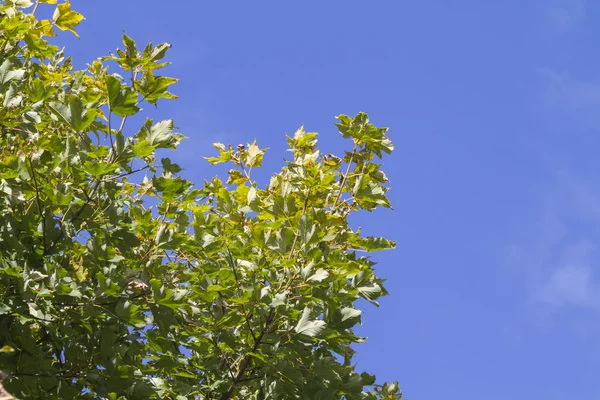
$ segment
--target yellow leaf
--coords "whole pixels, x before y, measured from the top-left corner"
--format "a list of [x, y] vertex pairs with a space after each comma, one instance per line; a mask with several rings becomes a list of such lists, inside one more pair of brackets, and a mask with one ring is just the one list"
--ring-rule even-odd
[[49, 20], [40, 20], [38, 24], [38, 28], [39, 28], [43, 36], [56, 36], [56, 34], [55, 34], [52, 26], [52, 22]]
[[64, 31], [68, 30], [72, 32], [79, 38], [78, 34], [73, 28], [79, 24], [84, 18], [80, 13], [71, 10], [71, 5], [68, 1], [59, 5], [58, 4], [53, 16], [54, 24], [60, 29]]
[[79, 282], [83, 282], [87, 280], [88, 276], [88, 272], [81, 262], [74, 262], [73, 265], [76, 277]]
[[13, 347], [6, 345], [1, 348], [0, 349], [0, 353], [10, 353], [15, 351], [15, 349]]

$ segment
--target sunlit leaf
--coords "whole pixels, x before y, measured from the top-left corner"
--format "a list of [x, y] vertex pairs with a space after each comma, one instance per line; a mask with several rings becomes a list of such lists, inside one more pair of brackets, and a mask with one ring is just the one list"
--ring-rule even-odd
[[318, 335], [325, 329], [326, 325], [325, 321], [311, 319], [311, 308], [306, 307], [303, 312], [301, 317], [294, 329], [297, 333], [302, 334], [313, 337]]
[[54, 23], [59, 29], [64, 30], [70, 31], [79, 37], [78, 33], [73, 29], [85, 18], [81, 14], [75, 11], [71, 10], [71, 5], [69, 1], [64, 2], [66, 3], [58, 4], [54, 13], [53, 18]]

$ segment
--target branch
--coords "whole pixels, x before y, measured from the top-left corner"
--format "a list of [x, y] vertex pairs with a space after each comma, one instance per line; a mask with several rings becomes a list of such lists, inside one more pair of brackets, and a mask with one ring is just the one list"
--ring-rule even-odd
[[111, 149], [113, 149], [114, 145], [112, 136], [111, 119], [112, 112], [109, 106], [108, 121], [108, 134], [110, 142]]
[[14, 312], [8, 315], [11, 316], [17, 316], [27, 318], [31, 318], [35, 320], [42, 321], [40, 322], [53, 323], [57, 321], [53, 320], [48, 320], [31, 315], [29, 315], [19, 314], [18, 312]]
[[125, 123], [127, 119], [127, 115], [126, 117], [123, 117], [123, 118], [120, 125], [119, 130], [119, 131], [117, 132], [122, 133], [123, 129], [124, 129]]
[[140, 172], [149, 168], [150, 168], [150, 165], [147, 165], [143, 167], [135, 170], [133, 170], [130, 172], [123, 173], [119, 175], [110, 177], [106, 179], [103, 179], [104, 182], [120, 179], [120, 178], [134, 174], [138, 172]]
[[48, 373], [12, 373], [8, 375], [8, 378], [13, 377], [18, 377], [22, 376], [27, 377], [41, 377], [62, 378], [70, 379], [74, 378], [78, 378], [82, 375], [78, 374], [70, 374], [58, 373], [54, 374]]
[[[252, 358], [251, 354], [247, 354], [241, 362], [238, 372], [234, 378], [232, 384], [226, 393], [223, 394], [220, 398], [220, 400], [230, 400], [233, 393], [237, 384], [244, 381], [244, 375], [251, 362]], [[271, 308], [266, 320], [264, 328], [256, 340], [252, 348], [251, 353], [255, 353], [258, 349], [261, 344], [265, 334], [269, 328], [274, 316], [275, 308]]]
[[243, 161], [240, 161], [240, 165], [242, 173], [244, 174], [247, 179], [249, 183], [251, 182], [250, 173], [252, 166], [247, 172], [246, 170], [244, 166], [244, 165]]
[[224, 353], [222, 349], [219, 347], [217, 342], [215, 338], [213, 337], [212, 339], [212, 343], [214, 347], [218, 350], [222, 358], [220, 363], [218, 366], [219, 371], [224, 366], [226, 366], [230, 377], [232, 381], [233, 382], [235, 378], [234, 377], [233, 371], [228, 361], [228, 353]]
[[45, 214], [42, 208], [38, 185], [35, 172], [30, 158], [28, 159], [32, 175], [32, 177], [36, 194], [36, 199], [39, 212], [42, 219], [42, 223], [43, 245], [43, 256], [47, 255], [47, 236], [46, 221]]
[[149, 289], [145, 289], [140, 292], [130, 296], [122, 296], [109, 301], [97, 302], [71, 302], [51, 301], [52, 306], [73, 307], [96, 306], [111, 306], [115, 305], [120, 301], [129, 301], [137, 299], [146, 295], [150, 293]]

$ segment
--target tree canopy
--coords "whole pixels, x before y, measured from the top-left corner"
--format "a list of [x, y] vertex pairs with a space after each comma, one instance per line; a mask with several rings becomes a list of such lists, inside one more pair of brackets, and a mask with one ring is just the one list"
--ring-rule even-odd
[[[319, 153], [316, 134], [300, 128], [287, 139], [291, 156], [265, 186], [256, 182], [251, 172], [260, 167], [266, 151], [255, 142], [244, 145], [215, 144], [209, 163], [232, 165], [226, 178], [215, 177], [196, 185], [180, 176], [181, 167], [156, 152], [176, 148], [183, 139], [172, 120], [153, 120], [141, 107], [177, 97], [169, 91], [178, 79], [159, 75], [170, 44], [147, 45], [139, 49], [133, 39], [124, 34], [122, 49], [91, 62], [85, 70], [75, 70], [69, 57], [50, 41], [58, 30], [73, 32], [83, 17], [67, 3], [54, 0], [0, 0], [0, 322], [0, 364], [4, 387], [18, 399], [400, 399], [397, 383], [377, 385], [374, 376], [356, 371], [353, 345], [365, 341], [352, 330], [361, 322], [360, 298], [374, 304], [386, 291], [367, 252], [394, 248], [395, 243], [379, 237], [366, 237], [347, 223], [351, 213], [391, 206], [386, 196], [388, 179], [377, 161], [394, 150], [386, 129], [373, 126], [365, 113], [337, 116], [337, 128], [350, 147], [339, 156]], [[52, 19], [35, 19], [38, 7], [54, 7]], [[147, 117], [142, 124], [132, 123], [134, 115]]]

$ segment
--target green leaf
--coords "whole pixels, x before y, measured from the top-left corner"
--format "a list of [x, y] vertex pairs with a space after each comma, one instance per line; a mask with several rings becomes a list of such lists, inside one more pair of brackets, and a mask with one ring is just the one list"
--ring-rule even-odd
[[143, 54], [143, 60], [145, 67], [151, 70], [156, 69], [163, 67], [167, 63], [157, 63], [163, 59], [166, 53], [171, 46], [170, 44], [166, 43], [162, 43], [154, 47], [150, 41], [144, 49]]
[[356, 309], [349, 307], [344, 307], [340, 310], [341, 314], [341, 320], [342, 322], [348, 320], [358, 318], [361, 316], [362, 312], [361, 310]]
[[358, 249], [362, 249], [370, 252], [384, 250], [388, 249], [392, 249], [396, 247], [396, 243], [388, 240], [382, 237], [361, 237], [357, 234], [351, 234], [348, 238], [348, 243], [354, 248]]
[[39, 320], [46, 320], [45, 315], [41, 310], [40, 310], [38, 305], [34, 303], [28, 303], [29, 311], [30, 315]]
[[301, 240], [303, 244], [308, 244], [314, 241], [313, 239], [316, 239], [317, 226], [313, 222], [307, 215], [303, 215], [300, 220], [298, 224], [298, 228]]
[[122, 38], [123, 43], [126, 47], [127, 55], [130, 58], [136, 58], [137, 56], [137, 48], [135, 42], [132, 38], [125, 34], [124, 34]]
[[318, 336], [326, 327], [326, 323], [321, 320], [311, 320], [311, 310], [309, 307], [305, 307], [301, 317], [294, 329], [297, 333], [305, 335], [312, 337]]
[[173, 132], [174, 128], [174, 124], [173, 120], [164, 120], [154, 124], [151, 119], [147, 119], [140, 130], [137, 135], [139, 141], [146, 141], [151, 146], [155, 148], [170, 148], [172, 149], [176, 147], [183, 137], [182, 135]]
[[20, 104], [23, 98], [19, 93], [19, 90], [15, 84], [11, 84], [8, 91], [6, 93], [4, 97], [3, 104], [4, 107], [8, 109], [16, 107]]
[[140, 109], [137, 105], [138, 99], [138, 95], [129, 87], [122, 86], [118, 78], [111, 75], [107, 75], [104, 77], [108, 93], [110, 111], [119, 116], [124, 117], [136, 114]]
[[8, 57], [0, 65], [0, 85], [4, 85], [11, 81], [18, 81], [22, 80], [25, 74], [25, 69], [13, 69], [14, 64]]
[[204, 157], [208, 162], [214, 165], [234, 160], [233, 159], [233, 150], [231, 147], [227, 148], [222, 143], [213, 143], [213, 147], [219, 151], [219, 157]]
[[219, 285], [209, 285], [206, 290], [210, 292], [220, 292], [226, 290], [227, 288], [223, 286]]
[[86, 109], [77, 95], [69, 95], [67, 99], [67, 103], [57, 102], [50, 102], [49, 107], [59, 119], [68, 124], [76, 131], [81, 132], [85, 132], [91, 125], [94, 121], [98, 113], [96, 109]]
[[353, 190], [356, 202], [363, 208], [367, 210], [372, 210], [379, 206], [383, 206], [389, 208], [391, 207], [390, 203], [386, 195], [386, 189], [379, 184], [363, 179], [367, 182], [360, 185], [360, 180], [356, 182], [359, 183]]
[[326, 279], [329, 275], [329, 273], [325, 270], [321, 268], [319, 268], [314, 274], [307, 279], [307, 281], [321, 282], [322, 281]]
[[60, 206], [65, 206], [69, 205], [72, 201], [74, 197], [73, 191], [61, 191], [54, 189], [48, 188], [50, 189], [45, 191], [48, 196], [49, 200], [51, 200], [53, 204]]
[[167, 91], [170, 86], [178, 82], [178, 79], [174, 78], [160, 76], [156, 77], [150, 73], [145, 73], [137, 88], [145, 100], [152, 104], [156, 104], [159, 99], [175, 99], [179, 97]]
[[152, 126], [148, 135], [147, 139], [150, 144], [154, 146], [161, 147], [165, 147], [174, 141], [173, 137], [173, 133], [174, 125], [173, 120], [163, 120]]
[[99, 177], [113, 173], [119, 165], [100, 162], [94, 162], [86, 161], [84, 164], [84, 170], [88, 173], [94, 177]]
[[382, 289], [380, 285], [373, 283], [373, 284], [361, 286], [357, 287], [358, 290], [362, 296], [362, 297], [371, 302], [374, 304], [379, 305], [373, 301], [379, 297], [380, 297], [382, 293]]
[[143, 158], [148, 156], [153, 155], [156, 148], [157, 147], [152, 145], [146, 140], [142, 140], [132, 145], [132, 148], [133, 154], [138, 157]]
[[272, 302], [270, 303], [270, 307], [276, 308], [275, 307], [286, 305], [288, 293], [286, 290], [286, 292], [278, 293], [274, 296]]
[[156, 178], [152, 178], [152, 183], [157, 192], [163, 193], [165, 195], [172, 195], [181, 194], [189, 186], [189, 182], [186, 181], [178, 177], [179, 178], [154, 177]]
[[32, 79], [29, 83], [27, 87], [29, 96], [32, 102], [36, 102], [40, 101], [46, 98], [48, 92], [41, 79]]
[[181, 171], [183, 169], [177, 164], [173, 164], [169, 158], [162, 158], [161, 161], [162, 166], [164, 171], [170, 173], [175, 174]]

